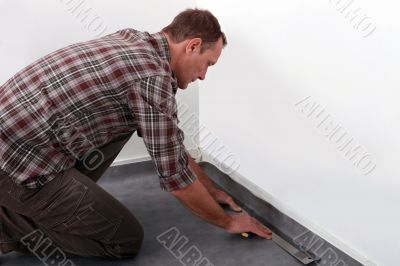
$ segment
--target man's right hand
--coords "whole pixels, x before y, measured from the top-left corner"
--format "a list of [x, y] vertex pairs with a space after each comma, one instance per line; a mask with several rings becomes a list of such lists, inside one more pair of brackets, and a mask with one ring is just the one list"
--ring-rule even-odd
[[239, 213], [241, 214], [236, 214], [230, 215], [231, 217], [230, 221], [225, 230], [230, 233], [239, 233], [250, 232], [255, 234], [263, 238], [268, 239], [272, 239], [272, 232], [269, 230], [267, 228], [254, 218], [244, 213]]

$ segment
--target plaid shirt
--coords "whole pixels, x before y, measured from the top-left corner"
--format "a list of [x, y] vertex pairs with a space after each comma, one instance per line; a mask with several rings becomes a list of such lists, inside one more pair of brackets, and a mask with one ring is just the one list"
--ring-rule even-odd
[[63, 171], [72, 167], [90, 151], [120, 137], [129, 135], [138, 130], [148, 150], [160, 178], [161, 189], [170, 191], [184, 187], [194, 181], [196, 177], [188, 167], [188, 156], [183, 144], [184, 134], [178, 127], [177, 106], [175, 99], [177, 88], [177, 81], [169, 66], [170, 57], [168, 43], [162, 33], [151, 34], [130, 29], [124, 29], [95, 40], [74, 44], [54, 52], [36, 61], [19, 72], [0, 87], [0, 168], [10, 176], [17, 184], [32, 188], [39, 188]]

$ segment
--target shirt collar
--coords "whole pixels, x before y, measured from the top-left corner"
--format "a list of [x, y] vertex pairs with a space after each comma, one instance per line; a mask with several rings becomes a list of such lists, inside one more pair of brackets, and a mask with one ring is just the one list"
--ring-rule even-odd
[[174, 94], [176, 94], [178, 88], [178, 84], [177, 79], [175, 75], [170, 67], [171, 57], [168, 42], [165, 36], [162, 32], [158, 32], [150, 35], [153, 37], [154, 42], [152, 43], [155, 47], [157, 51], [161, 58], [163, 58], [167, 63], [169, 67], [169, 70], [171, 74], [171, 83], [173, 90]]

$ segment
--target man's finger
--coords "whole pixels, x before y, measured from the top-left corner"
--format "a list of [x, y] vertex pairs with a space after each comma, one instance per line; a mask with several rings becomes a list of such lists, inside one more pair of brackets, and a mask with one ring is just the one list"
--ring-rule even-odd
[[268, 234], [272, 235], [272, 232], [264, 225], [257, 220], [256, 221], [256, 222], [259, 226], [263, 230]]
[[261, 225], [261, 229], [264, 233], [265, 234], [267, 239], [272, 239], [272, 232], [264, 227], [262, 226]]
[[229, 198], [228, 201], [228, 203], [233, 210], [237, 212], [239, 212], [243, 210], [234, 202], [232, 198]]
[[272, 232], [264, 226], [262, 224], [261, 226], [262, 230], [268, 235], [272, 236]]
[[268, 233], [268, 232], [261, 228], [257, 228], [254, 233], [255, 233], [261, 237], [265, 238], [269, 240], [273, 239], [272, 238], [272, 233]]
[[272, 239], [272, 232], [264, 225], [257, 220], [258, 219], [253, 218], [253, 222], [254, 222], [256, 227], [261, 231], [263, 232], [264, 236], [268, 239]]

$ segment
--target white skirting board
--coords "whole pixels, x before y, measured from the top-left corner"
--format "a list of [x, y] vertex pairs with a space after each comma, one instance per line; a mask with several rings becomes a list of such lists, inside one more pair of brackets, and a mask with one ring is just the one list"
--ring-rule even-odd
[[[144, 156], [133, 157], [129, 159], [121, 160], [116, 159], [111, 165], [111, 166], [115, 166], [128, 164], [142, 162], [151, 160], [151, 157], [148, 155]], [[194, 160], [198, 162], [201, 158], [201, 151], [198, 149], [189, 149], [188, 151]]]

